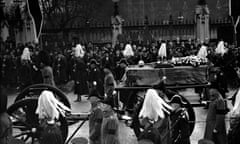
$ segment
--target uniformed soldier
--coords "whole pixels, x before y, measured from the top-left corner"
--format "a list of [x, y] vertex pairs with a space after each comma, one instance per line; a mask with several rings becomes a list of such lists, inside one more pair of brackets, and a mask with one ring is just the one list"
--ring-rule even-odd
[[171, 116], [172, 132], [172, 140], [173, 144], [190, 144], [190, 126], [188, 121], [189, 119], [188, 113], [185, 108], [183, 108], [186, 103], [184, 102], [183, 102], [182, 98], [178, 95], [174, 95], [170, 101], [171, 105], [173, 109], [173, 113], [172, 111], [170, 118]]
[[36, 111], [40, 120], [40, 125], [42, 126], [42, 130], [43, 130], [39, 139], [40, 144], [64, 144], [64, 142], [61, 131], [60, 132], [60, 128], [56, 123], [56, 119], [57, 121], [60, 117], [60, 115], [64, 117], [65, 117], [66, 113], [70, 112], [71, 110], [66, 106], [57, 100], [52, 92], [50, 91], [45, 90], [40, 94]]
[[32, 84], [32, 66], [31, 57], [30, 53], [29, 48], [26, 47], [26, 49], [25, 47], [21, 56], [21, 62], [20, 73], [20, 77], [21, 87], [22, 89]]
[[74, 93], [77, 95], [77, 99], [74, 101], [78, 102], [81, 101], [81, 96], [83, 95], [87, 95], [89, 93], [88, 88], [88, 82], [87, 84], [88, 78], [87, 65], [85, 63], [83, 58], [85, 53], [83, 50], [81, 45], [79, 44], [78, 44], [75, 49], [75, 55], [73, 68], [74, 80], [75, 85], [74, 89]]
[[139, 140], [144, 139], [148, 139], [152, 140], [155, 144], [167, 144], [171, 143], [170, 128], [170, 121], [169, 116], [172, 109], [172, 107], [165, 102], [163, 98], [164, 93], [161, 92], [154, 89], [148, 89], [141, 109], [139, 115], [140, 122], [143, 127], [144, 127], [144, 131], [140, 134], [139, 139]]

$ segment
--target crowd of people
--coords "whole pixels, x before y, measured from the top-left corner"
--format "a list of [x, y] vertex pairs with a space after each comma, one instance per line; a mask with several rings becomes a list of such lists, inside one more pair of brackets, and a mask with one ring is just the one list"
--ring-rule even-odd
[[[159, 53], [161, 45], [165, 43], [166, 51], [167, 53], [165, 59], [170, 59], [173, 57], [179, 57], [193, 55], [197, 55], [200, 48], [204, 43], [196, 45], [196, 43], [192, 40], [185, 41], [181, 41], [178, 39], [175, 41], [158, 41], [150, 43], [145, 44], [130, 42], [125, 44], [121, 43], [117, 44], [113, 49], [110, 44], [100, 45], [89, 43], [85, 45], [81, 45], [84, 52], [83, 61], [86, 66], [87, 71], [88, 75], [87, 77], [91, 78], [90, 73], [90, 63], [95, 63], [100, 70], [106, 67], [110, 69], [118, 81], [120, 80], [122, 75], [119, 69], [120, 63], [133, 64], [138, 64], [139, 60], [143, 60], [145, 63], [154, 62], [159, 59]], [[9, 87], [12, 86], [26, 87], [28, 85], [41, 82], [38, 54], [41, 48], [37, 45], [33, 45], [29, 44], [24, 45], [20, 44], [15, 47], [10, 48], [9, 45], [6, 44], [4, 49], [2, 49], [0, 58], [0, 62], [1, 72], [3, 76], [4, 85]], [[53, 68], [54, 78], [57, 85], [64, 84], [69, 81], [73, 79], [74, 61], [74, 56], [73, 49], [76, 45], [70, 46], [60, 49], [61, 48], [54, 48], [48, 51], [50, 56], [49, 65]], [[26, 58], [31, 66], [31, 71], [26, 72], [24, 68], [24, 63], [21, 57], [23, 53], [25, 47], [29, 47], [30, 57]], [[217, 45], [216, 43], [204, 44], [208, 46], [208, 53], [212, 53]], [[126, 61], [121, 61], [124, 57]], [[225, 43], [226, 47], [229, 46]], [[128, 47], [131, 47], [129, 51]]]
[[[117, 84], [121, 79], [127, 66], [137, 64], [141, 61], [148, 63], [159, 61], [166, 61], [172, 59], [172, 57], [180, 57], [194, 55], [208, 57], [210, 61], [216, 65], [221, 66], [224, 58], [219, 62], [214, 58], [219, 57], [227, 57], [231, 62], [232, 56], [238, 57], [237, 52], [235, 55], [228, 45], [221, 41], [220, 44], [212, 43], [208, 44], [204, 43], [196, 45], [193, 40], [183, 41], [178, 40], [174, 41], [163, 41], [144, 44], [131, 42], [125, 44], [121, 43], [112, 48], [110, 44], [101, 45], [97, 45], [90, 43], [86, 45], [77, 44], [77, 45], [63, 49], [57, 49], [50, 51], [42, 50], [36, 45], [19, 45], [14, 49], [5, 48], [0, 57], [1, 85], [5, 87], [18, 86], [21, 90], [32, 84], [43, 83], [56, 87], [72, 80], [74, 81], [74, 92], [77, 96], [76, 101], [81, 101], [82, 95], [88, 95], [92, 106], [91, 114], [89, 118], [89, 135], [90, 143], [95, 144], [120, 144], [119, 135], [119, 121], [117, 116], [114, 111], [113, 99], [114, 89]], [[188, 114], [184, 106], [186, 103], [180, 94], [176, 93], [170, 95], [169, 97], [164, 88], [154, 87], [147, 90], [143, 103], [138, 116], [140, 120], [140, 124], [144, 129], [138, 137], [139, 143], [149, 139], [155, 144], [163, 143], [184, 144], [190, 144], [190, 131]], [[55, 143], [64, 143], [59, 129], [56, 124], [56, 120], [59, 119], [59, 114], [64, 116], [71, 110], [55, 98], [53, 93], [49, 91], [43, 91], [39, 98], [36, 112], [41, 120], [45, 121], [46, 126], [40, 140], [40, 144]], [[207, 125], [204, 138], [213, 141], [217, 144], [222, 143], [227, 144], [227, 136], [224, 119], [226, 112], [226, 106], [221, 91], [216, 87], [210, 91], [210, 102], [207, 120]], [[239, 129], [240, 91], [236, 92], [234, 104], [234, 108], [231, 112], [234, 121], [231, 125], [231, 139], [236, 140]], [[4, 136], [3, 142], [8, 141], [8, 136], [12, 133], [10, 129], [11, 123], [6, 113], [6, 104], [1, 108], [1, 114], [0, 112], [4, 127], [1, 126], [1, 130], [4, 130]], [[229, 63], [224, 61], [225, 66], [235, 67], [239, 65], [238, 61]], [[0, 101], [6, 103], [6, 99]], [[229, 141], [233, 144], [237, 141]]]

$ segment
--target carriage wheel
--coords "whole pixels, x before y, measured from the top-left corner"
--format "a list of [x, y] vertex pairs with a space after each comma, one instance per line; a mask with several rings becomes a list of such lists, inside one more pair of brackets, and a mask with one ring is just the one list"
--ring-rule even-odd
[[[40, 125], [39, 121], [38, 116], [35, 112], [37, 107], [38, 99], [39, 98], [35, 98], [31, 97], [33, 98], [28, 98], [20, 100], [15, 103], [9, 107], [7, 111], [13, 124], [12, 126], [13, 130], [13, 136], [18, 139], [24, 140], [26, 143], [30, 143], [33, 144], [38, 141], [39, 141], [40, 135], [42, 131], [43, 127]], [[62, 116], [60, 114], [60, 119], [56, 122], [60, 129], [63, 137], [64, 142], [65, 141], [67, 137], [68, 133], [68, 127], [66, 119]]]
[[55, 95], [62, 103], [70, 108], [71, 108], [70, 103], [65, 94], [59, 89], [50, 85], [44, 84], [36, 84], [32, 85], [26, 88], [22, 91], [21, 92], [16, 98], [15, 101], [16, 102], [22, 99], [29, 97], [39, 97], [39, 96], [43, 90], [47, 90], [52, 91]]
[[[138, 116], [142, 107], [143, 101], [144, 99], [139, 98], [138, 100], [139, 100], [135, 107], [135, 112], [133, 113], [135, 113], [133, 117], [132, 126], [131, 126], [133, 129], [136, 136], [139, 137], [140, 133], [144, 130], [143, 129], [140, 125], [140, 122]], [[188, 100], [182, 96], [181, 96], [184, 102], [188, 103], [187, 104], [185, 107], [187, 110], [189, 115], [190, 133], [191, 135], [194, 129], [195, 123], [195, 114], [193, 108]]]

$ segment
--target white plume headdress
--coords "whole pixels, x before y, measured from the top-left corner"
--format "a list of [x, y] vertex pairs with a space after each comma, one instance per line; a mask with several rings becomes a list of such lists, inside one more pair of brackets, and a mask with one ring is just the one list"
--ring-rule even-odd
[[164, 58], [162, 57], [167, 57], [166, 47], [166, 43], [162, 43], [160, 47], [158, 52], [158, 56]]
[[21, 56], [21, 60], [27, 60], [31, 61], [30, 53], [29, 48], [26, 47], [26, 49], [25, 47]]
[[170, 114], [170, 112], [172, 109], [172, 107], [165, 102], [158, 94], [156, 90], [152, 89], [148, 89], [146, 93], [146, 94], [142, 108], [139, 114], [139, 117], [146, 117], [152, 120], [157, 121], [159, 117], [161, 118], [165, 118], [165, 113]]
[[82, 57], [80, 58], [84, 57], [85, 53], [85, 51], [84, 51], [82, 46], [79, 44], [77, 44], [74, 50], [76, 51], [74, 53], [75, 57]]
[[50, 91], [46, 90], [44, 90], [39, 97], [38, 101], [38, 105], [35, 113], [39, 115], [39, 119], [45, 119], [52, 120], [59, 119], [60, 113], [63, 116], [65, 116], [65, 113], [71, 111], [70, 108], [69, 108], [55, 98], [54, 94]]
[[125, 48], [123, 52], [124, 57], [127, 57], [134, 56], [134, 53], [131, 45], [130, 44], [126, 44]]
[[215, 48], [215, 53], [219, 54], [224, 55], [225, 51], [226, 52], [224, 44], [224, 41], [220, 41], [218, 44], [216, 50]]
[[197, 56], [201, 58], [206, 58], [208, 54], [207, 51], [207, 47], [203, 45], [202, 45], [198, 52]]

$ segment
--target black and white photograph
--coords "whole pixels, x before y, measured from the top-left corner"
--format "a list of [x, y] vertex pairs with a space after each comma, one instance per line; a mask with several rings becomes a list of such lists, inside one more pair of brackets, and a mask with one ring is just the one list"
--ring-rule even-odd
[[240, 144], [240, 0], [0, 0], [0, 144]]

